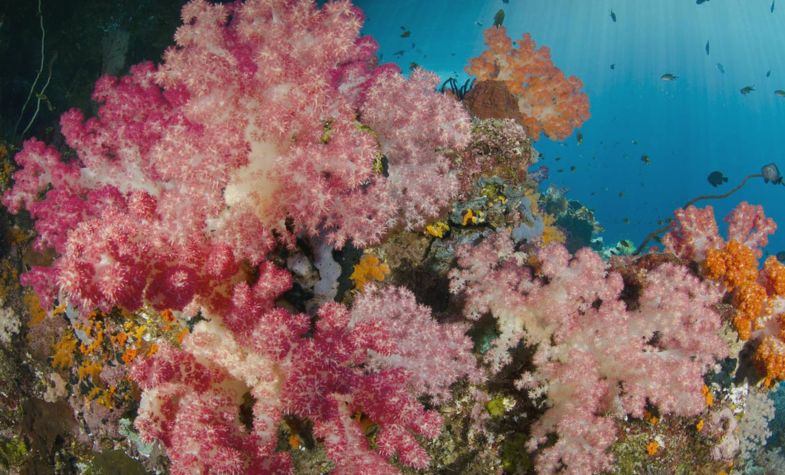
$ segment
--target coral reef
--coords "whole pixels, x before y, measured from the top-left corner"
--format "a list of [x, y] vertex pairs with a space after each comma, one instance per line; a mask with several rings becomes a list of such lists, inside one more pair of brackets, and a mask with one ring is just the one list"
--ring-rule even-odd
[[[547, 169], [530, 170], [539, 157], [532, 143], [543, 134], [561, 141], [588, 118], [588, 100], [577, 77], [567, 78], [527, 33], [515, 48], [503, 26], [485, 31], [487, 50], [466, 69], [478, 79], [459, 86], [415, 66], [406, 78], [395, 65], [378, 64], [374, 39], [359, 36], [364, 16], [349, 1], [249, 0], [225, 3], [191, 0], [182, 8], [182, 23], [160, 64], [140, 62], [121, 77], [103, 75], [94, 86], [95, 111], [68, 110], [60, 117], [60, 135], [0, 146], [0, 186], [2, 190], [0, 284], [0, 470], [16, 473], [365, 473], [718, 473], [722, 470], [775, 471], [783, 458], [768, 439], [780, 438], [781, 400], [769, 389], [785, 377], [785, 266], [772, 257], [759, 264], [767, 238], [777, 227], [759, 208], [742, 202], [729, 216], [727, 239], [720, 236], [711, 208], [678, 210], [663, 251], [635, 257], [627, 240], [600, 253], [602, 229], [590, 210], [557, 188], [539, 189]], [[104, 69], [122, 71], [130, 39], [120, 29], [106, 36]]]

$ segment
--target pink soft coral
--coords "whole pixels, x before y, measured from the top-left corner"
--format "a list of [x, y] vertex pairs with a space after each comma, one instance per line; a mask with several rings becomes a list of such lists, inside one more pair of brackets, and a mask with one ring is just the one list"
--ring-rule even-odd
[[[411, 292], [397, 288], [378, 290], [371, 287], [361, 294], [352, 310], [333, 302], [320, 307], [312, 334], [308, 316], [292, 314], [275, 306], [275, 299], [292, 284], [286, 272], [266, 264], [259, 269], [259, 279], [252, 287], [243, 282], [235, 285], [233, 298], [223, 317], [208, 314], [209, 320], [199, 323], [184, 341], [182, 351], [167, 347], [134, 367], [133, 376], [144, 391], [137, 426], [145, 438], [158, 438], [164, 442], [179, 474], [216, 466], [212, 454], [219, 449], [222, 466], [244, 467], [257, 462], [287, 472], [286, 456], [275, 452], [276, 430], [285, 413], [313, 420], [314, 434], [322, 440], [339, 473], [363, 473], [362, 468], [378, 473], [396, 473], [386, 459], [396, 455], [403, 464], [425, 469], [430, 459], [415, 437], [435, 438], [442, 428], [440, 414], [425, 409], [416, 397], [427, 394], [443, 400], [451, 383], [463, 376], [476, 377], [478, 373], [463, 326], [438, 325], [426, 307], [418, 306]], [[239, 430], [239, 405], [247, 394], [254, 400], [252, 432]], [[371, 449], [358, 421], [360, 415], [378, 426], [376, 451]], [[202, 444], [204, 431], [216, 435], [208, 442], [216, 449], [191, 452], [182, 447]]]
[[[97, 116], [87, 119], [77, 109], [66, 112], [61, 119], [62, 133], [77, 157], [65, 163], [56, 150], [32, 139], [16, 159], [22, 168], [14, 175], [15, 186], [3, 196], [3, 202], [13, 213], [25, 206], [36, 220], [37, 247], [53, 247], [60, 256], [50, 269], [35, 268], [26, 279], [42, 294], [45, 306], [63, 292], [84, 308], [122, 306], [132, 311], [144, 302], [180, 310], [193, 301], [215, 309], [225, 303], [221, 293], [213, 291], [243, 264], [258, 265], [278, 240], [290, 243], [295, 235], [322, 236], [338, 247], [351, 240], [359, 247], [378, 242], [392, 227], [419, 227], [450, 203], [457, 192], [457, 178], [448, 151], [467, 144], [470, 120], [458, 101], [435, 91], [436, 77], [419, 70], [407, 81], [394, 66], [376, 66], [374, 40], [358, 37], [363, 17], [348, 1], [329, 2], [321, 10], [308, 0], [258, 0], [214, 5], [202, 0], [195, 0], [183, 6], [183, 23], [159, 67], [147, 62], [133, 67], [125, 78], [101, 77], [92, 96], [100, 105]], [[387, 159], [389, 177], [373, 170], [383, 153]], [[218, 253], [221, 269], [206, 263]]]
[[[690, 260], [703, 261], [710, 249], [719, 249], [725, 245], [725, 241], [720, 235], [712, 206], [707, 206], [703, 209], [691, 206], [674, 211], [676, 219], [671, 223], [671, 229], [662, 239], [665, 249], [683, 259]], [[734, 240], [750, 248], [758, 259], [762, 254], [762, 249], [768, 242], [768, 236], [776, 231], [776, 224], [772, 219], [765, 216], [762, 206], [741, 202], [726, 216], [725, 221], [728, 225], [728, 241]]]
[[621, 298], [624, 282], [618, 273], [610, 272], [601, 257], [586, 247], [572, 257], [562, 245], [551, 245], [538, 252], [534, 267], [528, 265], [527, 256], [515, 251], [509, 235], [500, 234], [488, 238], [478, 245], [457, 250], [459, 268], [451, 273], [453, 292], [463, 293], [466, 299], [466, 313], [471, 319], [489, 311], [496, 319], [501, 335], [487, 356], [496, 371], [510, 360], [509, 351], [522, 340], [538, 348], [533, 359], [535, 370], [522, 376], [516, 384], [531, 391], [532, 396], [545, 396], [549, 407], [533, 428], [529, 448], [533, 450], [545, 443], [549, 434], [556, 433], [559, 437], [555, 445], [543, 449], [537, 460], [538, 473], [555, 473], [565, 466], [564, 473], [590, 473], [610, 469], [612, 458], [605, 450], [615, 441], [615, 425], [609, 416], [629, 414], [641, 418], [647, 399], [665, 413], [693, 415], [703, 411], [702, 376], [710, 363], [725, 356], [727, 349], [718, 335], [721, 319], [711, 306], [720, 300], [721, 292], [690, 274], [686, 268], [665, 264], [649, 272], [636, 310], [630, 312]]

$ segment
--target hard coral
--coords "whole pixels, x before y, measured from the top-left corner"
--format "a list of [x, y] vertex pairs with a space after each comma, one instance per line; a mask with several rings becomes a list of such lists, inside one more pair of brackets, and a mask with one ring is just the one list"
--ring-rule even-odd
[[[518, 42], [518, 47], [514, 48], [505, 27], [501, 26], [485, 29], [485, 43], [489, 48], [477, 58], [473, 58], [466, 69], [468, 73], [478, 78], [477, 89], [485, 81], [501, 81], [509, 92], [517, 101], [518, 117], [512, 117], [520, 120], [530, 136], [535, 140], [539, 139], [541, 131], [554, 140], [563, 140], [589, 118], [588, 96], [580, 90], [584, 84], [576, 77], [566, 77], [552, 62], [549, 49], [545, 47], [537, 48], [528, 32]], [[499, 97], [506, 97], [503, 93], [494, 92]]]

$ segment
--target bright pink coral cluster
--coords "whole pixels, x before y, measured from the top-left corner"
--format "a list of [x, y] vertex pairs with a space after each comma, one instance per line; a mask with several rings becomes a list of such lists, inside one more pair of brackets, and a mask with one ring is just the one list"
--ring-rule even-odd
[[[277, 430], [285, 414], [311, 419], [315, 436], [323, 440], [327, 453], [336, 465], [336, 473], [398, 473], [385, 459], [395, 456], [404, 464], [423, 469], [430, 459], [415, 437], [434, 438], [440, 433], [441, 419], [439, 413], [425, 409], [415, 397], [427, 394], [440, 398], [457, 378], [478, 375], [464, 327], [437, 324], [427, 308], [416, 304], [413, 293], [401, 288], [368, 289], [351, 310], [335, 302], [320, 307], [315, 328], [311, 334], [307, 315], [294, 315], [274, 306], [274, 300], [287, 284], [285, 272], [268, 265], [254, 286], [241, 283], [235, 287], [232, 305], [224, 318], [215, 315], [195, 326], [180, 350], [168, 347], [133, 367], [133, 377], [144, 391], [136, 424], [145, 439], [159, 438], [167, 448], [175, 473], [290, 473], [289, 455], [275, 452]], [[360, 422], [362, 417], [379, 427], [375, 437], [377, 450], [371, 449]], [[251, 426], [245, 428], [240, 418], [240, 405], [247, 400], [253, 401]]]
[[[195, 0], [183, 7], [183, 22], [160, 67], [147, 62], [133, 67], [123, 78], [102, 77], [95, 86], [94, 99], [101, 104], [97, 116], [87, 119], [76, 109], [61, 116], [62, 133], [77, 157], [65, 162], [55, 149], [31, 138], [16, 159], [22, 167], [15, 175], [15, 186], [3, 196], [3, 202], [13, 213], [27, 207], [36, 221], [38, 247], [53, 247], [60, 256], [51, 268], [34, 268], [25, 278], [49, 305], [61, 291], [84, 308], [122, 305], [133, 311], [145, 300], [159, 307], [182, 308], [196, 297], [212, 308], [222, 305], [206, 296], [242, 262], [258, 265], [278, 237], [284, 241], [295, 235], [324, 236], [337, 247], [351, 239], [358, 247], [377, 242], [393, 227], [419, 227], [450, 203], [457, 192], [457, 173], [448, 157], [450, 149], [463, 147], [469, 139], [469, 118], [458, 101], [435, 91], [436, 77], [419, 70], [407, 81], [394, 66], [376, 66], [374, 40], [357, 37], [363, 18], [348, 1], [331, 2], [318, 9], [311, 1], [255, 0], [227, 5]], [[384, 161], [388, 174], [380, 173]]]
[[599, 255], [585, 247], [572, 257], [562, 245], [552, 245], [539, 251], [532, 266], [527, 255], [515, 251], [509, 234], [498, 234], [473, 247], [464, 247], [458, 251], [459, 268], [451, 272], [452, 292], [463, 294], [466, 300], [465, 313], [472, 319], [488, 312], [495, 317], [501, 334], [487, 356], [496, 370], [511, 360], [509, 351], [522, 341], [537, 348], [533, 361], [536, 370], [522, 375], [517, 384], [535, 397], [544, 396], [549, 408], [534, 425], [528, 447], [533, 450], [546, 443], [548, 435], [556, 433], [557, 443], [542, 450], [537, 457], [538, 473], [569, 473], [573, 474], [594, 473], [612, 468], [612, 457], [605, 452], [615, 440], [615, 425], [611, 417], [629, 414], [641, 418], [648, 400], [664, 413], [695, 415], [705, 408], [702, 376], [709, 364], [726, 355], [728, 349], [719, 335], [721, 319], [711, 306], [721, 300], [721, 291], [690, 274], [687, 268], [664, 264], [649, 272], [634, 311], [621, 299], [625, 284], [620, 274], [610, 271]]
[[[720, 236], [712, 205], [702, 209], [691, 206], [674, 211], [676, 219], [671, 223], [671, 229], [662, 239], [665, 249], [683, 259], [690, 260], [703, 261], [706, 257], [708, 250], [722, 248], [725, 244], [725, 240]], [[726, 216], [725, 221], [728, 225], [727, 241], [735, 241], [753, 250], [756, 257], [760, 258], [762, 254], [762, 249], [768, 242], [768, 236], [774, 233], [777, 228], [776, 224], [772, 219], [765, 216], [762, 206], [741, 202]]]
[[[278, 473], [291, 471], [289, 457], [275, 452], [277, 432], [284, 413], [309, 418], [341, 473], [354, 473], [357, 466], [376, 474], [395, 472], [386, 459], [396, 455], [401, 463], [423, 469], [429, 460], [414, 436], [433, 438], [439, 433], [441, 418], [415, 399], [427, 393], [441, 401], [456, 378], [477, 373], [464, 327], [442, 327], [404, 290], [368, 291], [352, 310], [333, 303], [318, 309], [315, 326], [308, 315], [294, 315], [274, 303], [292, 283], [291, 275], [268, 262], [267, 254], [280, 244], [292, 245], [296, 236], [322, 239], [337, 247], [350, 240], [359, 247], [378, 242], [390, 229], [420, 227], [450, 203], [458, 192], [459, 176], [450, 156], [469, 141], [470, 120], [459, 101], [436, 92], [436, 76], [416, 70], [407, 81], [395, 66], [376, 65], [374, 40], [358, 37], [363, 17], [347, 0], [329, 2], [320, 8], [311, 0], [249, 0], [224, 5], [192, 0], [182, 10], [183, 23], [159, 67], [149, 62], [132, 67], [127, 77], [101, 77], [92, 96], [100, 105], [96, 117], [86, 118], [76, 109], [61, 116], [62, 134], [75, 155], [65, 160], [56, 149], [31, 138], [19, 155], [14, 187], [3, 196], [3, 203], [14, 213], [26, 208], [34, 218], [38, 248], [53, 248], [58, 256], [50, 267], [36, 267], [22, 277], [48, 307], [57, 299], [78, 306], [83, 312], [120, 306], [132, 312], [144, 305], [205, 316], [179, 349], [164, 346], [154, 357], [138, 362], [132, 372], [143, 392], [137, 427], [146, 439], [160, 438], [169, 451], [175, 473]], [[373, 451], [358, 422], [360, 415], [379, 426]], [[254, 403], [250, 427], [240, 419], [240, 406], [249, 398]]]

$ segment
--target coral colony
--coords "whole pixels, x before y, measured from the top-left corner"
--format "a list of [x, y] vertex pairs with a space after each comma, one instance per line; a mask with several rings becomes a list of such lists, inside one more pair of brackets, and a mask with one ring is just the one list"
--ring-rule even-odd
[[92, 118], [72, 109], [60, 117], [66, 148], [29, 138], [14, 159], [19, 167], [1, 201], [11, 213], [32, 217], [36, 258], [18, 280], [29, 289], [17, 303], [4, 292], [0, 328], [4, 344], [24, 333], [32, 351], [50, 359], [41, 376], [42, 398], [50, 402], [66, 399], [80, 421], [77, 432], [98, 450], [119, 447], [152, 470], [178, 474], [393, 473], [639, 473], [643, 466], [659, 466], [662, 473], [682, 473], [683, 463], [702, 463], [708, 473], [740, 473], [764, 459], [773, 467], [782, 456], [763, 447], [773, 405], [764, 392], [785, 377], [785, 267], [772, 257], [759, 264], [767, 238], [777, 228], [760, 207], [742, 203], [729, 215], [727, 239], [721, 238], [711, 207], [678, 209], [662, 251], [610, 258], [589, 248], [570, 247], [577, 237], [559, 223], [586, 219], [587, 213], [536, 191], [541, 173], [526, 173], [537, 157], [531, 143], [542, 135], [563, 140], [588, 118], [588, 100], [577, 77], [567, 78], [527, 34], [514, 47], [503, 26], [486, 30], [487, 50], [466, 68], [478, 80], [462, 99], [438, 90], [439, 78], [419, 68], [406, 77], [393, 65], [377, 63], [374, 39], [358, 36], [364, 17], [349, 1], [255, 0], [222, 5], [193, 0], [182, 9], [182, 24], [160, 64], [141, 63], [123, 77], [103, 76], [96, 84], [92, 98], [101, 106]]

